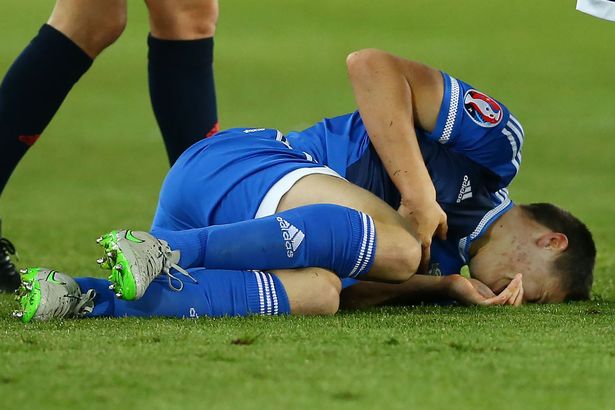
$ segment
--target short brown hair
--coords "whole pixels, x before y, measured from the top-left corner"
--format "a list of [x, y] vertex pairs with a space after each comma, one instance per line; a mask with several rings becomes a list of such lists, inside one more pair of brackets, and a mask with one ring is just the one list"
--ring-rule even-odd
[[593, 282], [593, 273], [596, 255], [596, 247], [591, 233], [585, 224], [569, 212], [550, 203], [533, 203], [519, 206], [525, 211], [537, 222], [553, 231], [565, 234], [568, 239], [568, 247], [554, 262], [557, 273], [561, 278], [563, 289], [567, 293], [566, 300], [585, 300], [589, 299]]

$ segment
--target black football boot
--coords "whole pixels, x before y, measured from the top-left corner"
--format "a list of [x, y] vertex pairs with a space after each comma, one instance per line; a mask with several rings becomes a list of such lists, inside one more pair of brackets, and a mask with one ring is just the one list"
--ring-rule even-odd
[[12, 292], [16, 290], [20, 284], [20, 276], [14, 264], [11, 260], [11, 256], [17, 254], [14, 245], [7, 239], [2, 236], [1, 221], [0, 219], [0, 292]]

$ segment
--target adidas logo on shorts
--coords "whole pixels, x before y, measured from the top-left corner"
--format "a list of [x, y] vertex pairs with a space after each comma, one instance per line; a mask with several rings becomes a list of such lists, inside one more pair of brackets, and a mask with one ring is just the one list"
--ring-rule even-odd
[[301, 244], [305, 236], [305, 234], [300, 230], [281, 217], [277, 217], [276, 219], [279, 223], [282, 234], [283, 239], [285, 242], [285, 247], [287, 251], [287, 257], [290, 258], [294, 257], [294, 253], [298, 248]]

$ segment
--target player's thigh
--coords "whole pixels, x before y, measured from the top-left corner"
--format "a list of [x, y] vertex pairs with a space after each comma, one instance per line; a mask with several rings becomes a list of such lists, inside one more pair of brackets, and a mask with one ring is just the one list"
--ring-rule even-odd
[[127, 5], [126, 0], [57, 0], [48, 23], [68, 37], [93, 58], [118, 38], [125, 28], [127, 19]]
[[326, 203], [335, 204], [359, 210], [371, 216], [374, 220], [388, 224], [395, 224], [410, 228], [407, 223], [393, 208], [370, 192], [343, 179], [329, 175], [319, 174], [310, 174], [297, 181], [293, 186], [282, 198], [277, 208], [278, 212], [307, 205]]
[[414, 236], [408, 223], [390, 206], [370, 192], [339, 178], [321, 174], [311, 174], [300, 179], [282, 198], [277, 208], [277, 212], [308, 205], [324, 203], [335, 204], [355, 209], [364, 212], [373, 218], [376, 229], [376, 255], [371, 269], [362, 279], [391, 282], [403, 282], [415, 273], [421, 258], [421, 250], [420, 245]]
[[339, 307], [339, 297], [341, 290], [341, 281], [333, 272], [320, 268], [304, 268], [302, 269], [295, 269], [275, 270], [270, 272], [277, 276], [283, 284], [287, 294], [291, 309], [291, 314], [304, 315], [327, 315], [336, 313]]
[[149, 11], [150, 29], [153, 36], [160, 39], [175, 40], [189, 40], [210, 37], [214, 36], [219, 11], [218, 0], [145, 0], [147, 6]]

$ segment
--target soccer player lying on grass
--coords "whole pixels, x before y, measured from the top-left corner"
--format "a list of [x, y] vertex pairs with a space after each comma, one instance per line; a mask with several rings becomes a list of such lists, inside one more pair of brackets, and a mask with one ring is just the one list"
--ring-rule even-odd
[[[330, 314], [337, 311], [343, 282], [342, 300], [349, 306], [364, 306], [421, 297], [455, 300], [465, 304], [520, 304], [524, 302], [558, 302], [589, 297], [596, 249], [587, 227], [568, 213], [550, 204], [513, 205], [506, 189], [518, 171], [523, 135], [522, 127], [505, 106], [449, 75], [374, 49], [352, 53], [346, 61], [360, 112], [325, 120], [310, 128], [284, 136], [275, 129], [230, 129], [190, 147], [171, 169], [162, 188], [151, 232], [114, 231], [98, 239], [107, 254], [97, 262], [111, 271], [110, 279], [76, 278], [44, 269], [31, 269], [24, 273], [18, 315], [23, 321], [74, 316], [214, 316], [260, 314]], [[468, 263], [473, 281], [457, 275]]]

